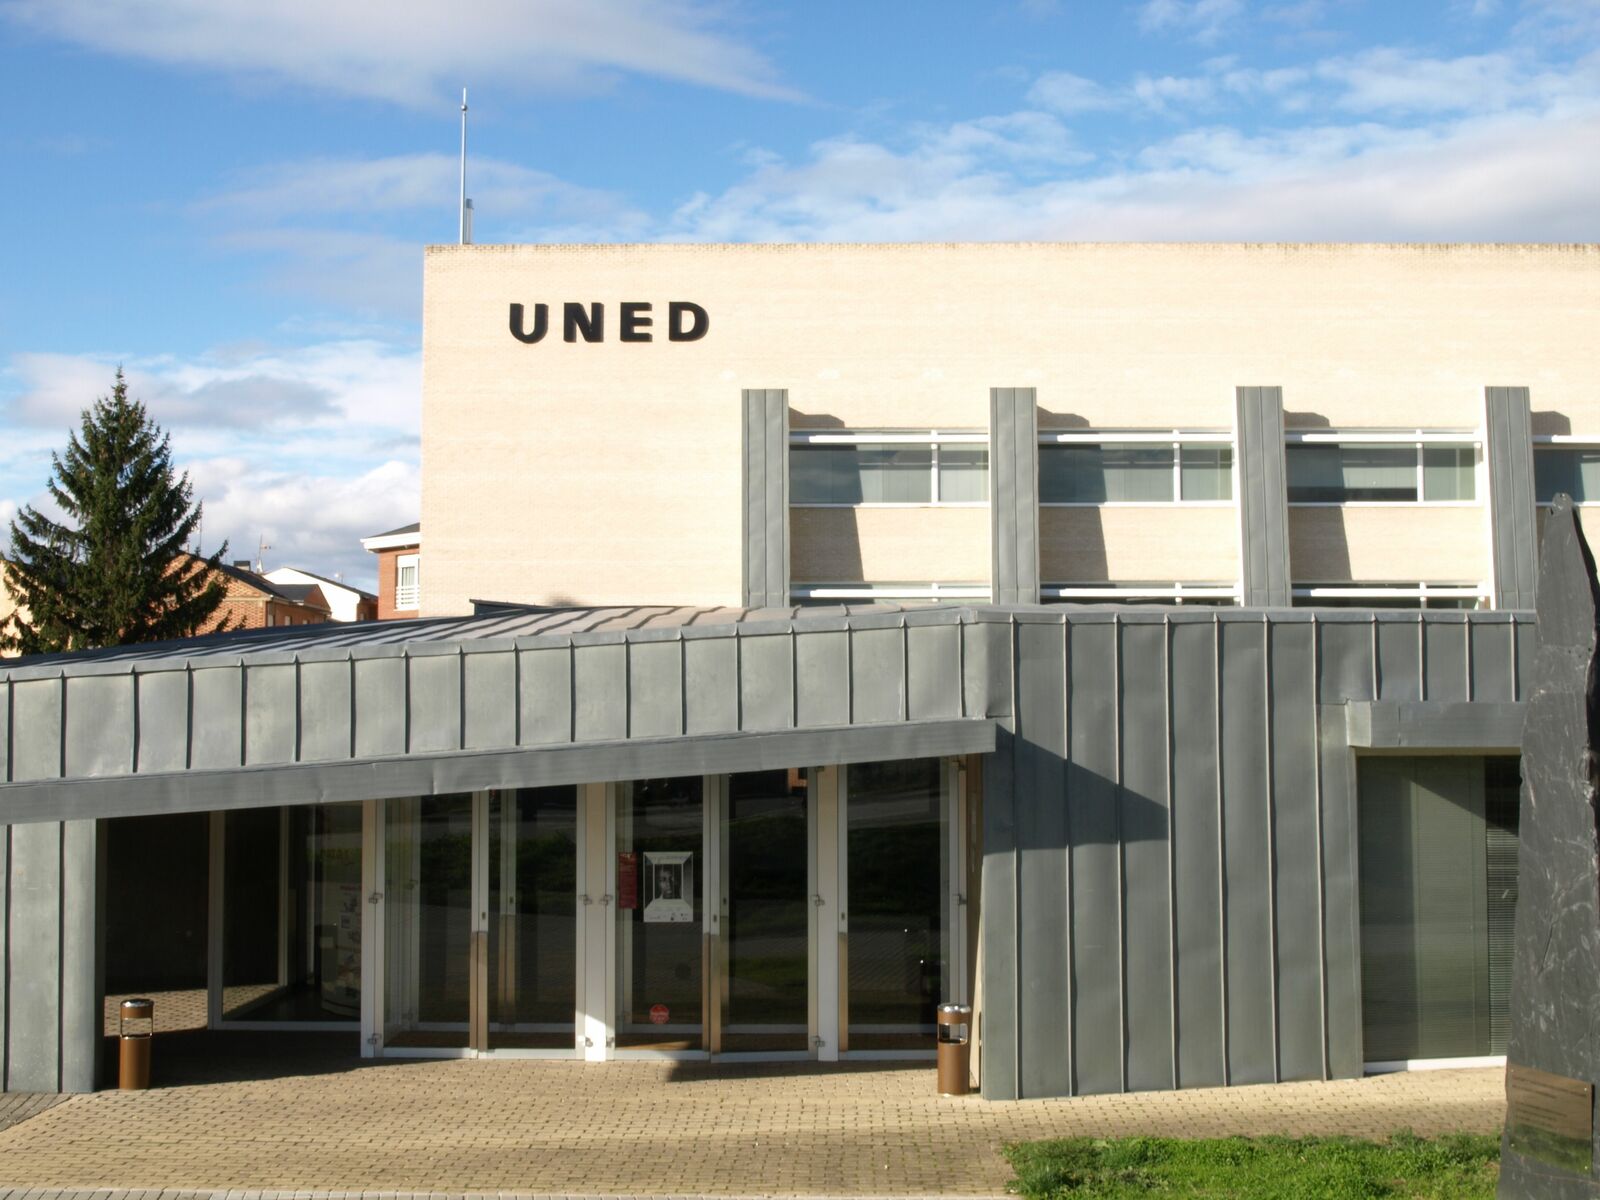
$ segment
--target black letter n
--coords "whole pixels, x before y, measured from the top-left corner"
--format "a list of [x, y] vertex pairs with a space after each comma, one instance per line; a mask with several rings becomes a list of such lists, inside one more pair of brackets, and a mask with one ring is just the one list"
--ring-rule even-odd
[[603, 305], [599, 303], [591, 303], [586, 314], [584, 305], [573, 302], [566, 302], [563, 307], [563, 339], [569, 343], [575, 342], [580, 332], [585, 342], [603, 342]]

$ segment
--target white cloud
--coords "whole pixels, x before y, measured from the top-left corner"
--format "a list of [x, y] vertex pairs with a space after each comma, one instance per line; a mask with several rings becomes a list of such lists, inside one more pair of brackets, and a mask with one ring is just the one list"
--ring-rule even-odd
[[105, 53], [258, 78], [418, 106], [434, 104], [463, 81], [524, 91], [590, 89], [619, 73], [634, 73], [761, 97], [795, 99], [764, 55], [728, 32], [727, 5], [710, 0], [458, 0], [450, 5], [428, 0], [139, 0], [4, 0], [0, 12], [26, 27]]
[[[369, 340], [351, 340], [284, 350], [220, 350], [190, 361], [164, 357], [124, 360], [130, 395], [144, 403], [152, 419], [178, 435], [215, 430], [227, 434], [273, 435], [273, 431], [359, 427], [414, 436], [419, 426], [420, 366], [416, 352]], [[19, 393], [6, 410], [9, 421], [52, 430], [77, 426], [81, 411], [109, 392], [118, 360], [113, 356], [22, 353], [12, 357], [9, 373], [18, 381]]]
[[229, 559], [255, 558], [260, 540], [272, 548], [263, 556], [267, 567], [294, 566], [328, 576], [339, 574], [353, 583], [370, 582], [376, 572], [372, 557], [359, 545], [359, 538], [415, 520], [420, 504], [420, 475], [415, 461], [384, 460], [359, 473], [339, 474], [290, 471], [255, 457], [216, 457], [185, 462], [179, 465], [189, 472], [196, 497], [204, 502], [202, 549], [210, 554], [225, 540], [229, 542]]
[[1057, 71], [1044, 73], [1034, 81], [1026, 95], [1029, 103], [1050, 111], [1070, 115], [1090, 111], [1115, 108], [1122, 102], [1113, 92], [1093, 80], [1066, 71]]
[[1139, 27], [1146, 32], [1177, 32], [1186, 34], [1202, 44], [1216, 41], [1230, 24], [1243, 13], [1243, 0], [1145, 0], [1138, 12]]

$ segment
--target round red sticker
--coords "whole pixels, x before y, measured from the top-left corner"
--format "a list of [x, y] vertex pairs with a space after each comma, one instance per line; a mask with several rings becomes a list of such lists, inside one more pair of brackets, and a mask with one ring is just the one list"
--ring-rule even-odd
[[652, 1023], [659, 1025], [664, 1025], [669, 1019], [669, 1010], [667, 1006], [660, 1004], [655, 1004], [649, 1010], [649, 1016]]

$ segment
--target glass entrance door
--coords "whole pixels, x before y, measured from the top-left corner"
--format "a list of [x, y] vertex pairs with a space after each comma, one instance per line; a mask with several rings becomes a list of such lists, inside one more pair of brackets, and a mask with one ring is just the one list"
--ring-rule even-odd
[[956, 995], [958, 967], [952, 954], [952, 930], [959, 913], [960, 829], [953, 789], [946, 786], [947, 763], [939, 758], [856, 764], [847, 767], [840, 842], [845, 861], [842, 908], [847, 920], [840, 967], [841, 1050], [885, 1054], [933, 1052], [936, 1006], [948, 1000], [965, 1002], [967, 997]]
[[576, 1053], [576, 875], [578, 852], [576, 788], [556, 787], [389, 800], [384, 811], [384, 971], [383, 1045], [392, 1052], [448, 1055]]
[[736, 774], [726, 778], [719, 823], [720, 987], [715, 1053], [810, 1054], [810, 991], [811, 859], [807, 772], [793, 769]]
[[623, 783], [618, 790], [616, 817], [615, 947], [616, 951], [614, 1045], [618, 1053], [698, 1053], [704, 1051], [704, 1012], [708, 1005], [707, 949], [712, 936], [703, 899], [707, 836], [704, 781], [700, 776]]

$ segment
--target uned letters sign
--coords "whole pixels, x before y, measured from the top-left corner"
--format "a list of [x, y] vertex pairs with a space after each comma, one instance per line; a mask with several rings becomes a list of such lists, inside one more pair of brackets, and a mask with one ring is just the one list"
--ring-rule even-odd
[[[560, 320], [563, 342], [604, 342], [606, 334], [606, 306], [602, 303], [565, 302], [561, 306]], [[705, 336], [709, 328], [709, 316], [704, 308], [692, 302], [672, 301], [667, 306], [664, 329], [666, 340], [677, 342], [697, 341]], [[656, 314], [651, 302], [623, 302], [618, 305], [617, 340], [624, 342], [651, 342], [655, 340]], [[534, 303], [530, 327], [527, 310], [523, 304], [511, 303], [509, 310], [509, 328], [512, 335], [523, 344], [535, 344], [546, 338], [551, 322], [551, 305]]]

